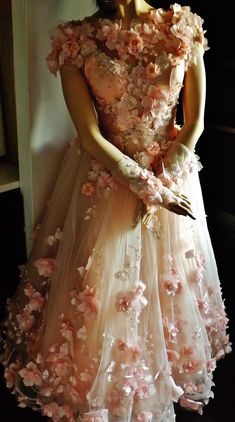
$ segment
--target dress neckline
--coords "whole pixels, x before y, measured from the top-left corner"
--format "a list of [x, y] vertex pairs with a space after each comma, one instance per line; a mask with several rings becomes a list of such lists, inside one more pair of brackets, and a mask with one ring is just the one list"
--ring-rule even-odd
[[172, 3], [168, 8], [158, 7], [160, 8], [150, 8], [149, 11], [142, 13], [139, 16], [137, 15], [131, 19], [128, 26], [123, 28], [122, 26], [123, 22], [123, 18], [113, 17], [98, 17], [90, 18], [101, 22], [106, 21], [108, 21], [113, 23], [117, 23], [119, 25], [120, 29], [126, 31], [130, 31], [133, 27], [133, 26], [137, 24], [146, 23], [147, 21], [161, 10], [163, 11], [163, 15], [173, 11], [174, 4], [180, 6], [176, 3]]
[[[140, 23], [144, 21], [144, 19], [148, 18], [151, 16], [152, 12], [158, 10], [154, 8], [150, 8], [147, 12], [141, 13], [140, 15], [136, 15], [136, 16], [131, 18], [129, 22], [129, 24], [126, 28], [124, 27], [123, 29], [127, 29], [127, 30], [133, 26], [133, 23]], [[123, 24], [123, 20], [125, 20], [121, 17], [114, 17], [110, 19], [111, 21], [113, 20], [114, 22], [117, 21], [121, 23], [121, 25]]]

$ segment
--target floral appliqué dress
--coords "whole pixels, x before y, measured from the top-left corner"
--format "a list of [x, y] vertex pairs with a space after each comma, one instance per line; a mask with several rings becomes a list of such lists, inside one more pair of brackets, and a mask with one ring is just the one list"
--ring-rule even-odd
[[[142, 203], [133, 192], [118, 183], [106, 169], [79, 146], [79, 140], [69, 143], [44, 219], [37, 232], [28, 262], [22, 268], [20, 284], [14, 296], [8, 302], [8, 316], [5, 323], [6, 335], [3, 359], [7, 386], [13, 389], [21, 407], [30, 406], [56, 422], [112, 422], [173, 422], [175, 418], [173, 402], [179, 401], [183, 407], [202, 413], [202, 409], [212, 395], [212, 374], [218, 360], [231, 350], [226, 332], [227, 322], [216, 265], [207, 226], [198, 174], [200, 166], [197, 156], [186, 148], [184, 166], [177, 165], [161, 178], [167, 185], [188, 195], [196, 220], [174, 214], [161, 207], [144, 223], [141, 216]], [[96, 110], [101, 132], [109, 141], [144, 168], [154, 172], [179, 130], [175, 120], [177, 103], [187, 69], [196, 61], [195, 49], [208, 49], [201, 18], [186, 7], [175, 4], [168, 10], [160, 9], [152, 10], [142, 19], [133, 19], [129, 28], [122, 29], [122, 20], [91, 18], [59, 24], [52, 33], [52, 50], [47, 57], [48, 68], [54, 75], [63, 64], [81, 69], [89, 87]]]

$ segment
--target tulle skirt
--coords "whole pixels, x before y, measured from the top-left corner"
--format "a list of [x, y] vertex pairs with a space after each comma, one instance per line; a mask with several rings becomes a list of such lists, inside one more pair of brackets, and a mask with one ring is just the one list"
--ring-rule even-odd
[[13, 389], [21, 407], [30, 406], [55, 421], [119, 422], [173, 422], [175, 418], [173, 404], [179, 400], [182, 406], [202, 413], [202, 407], [212, 395], [212, 375], [217, 360], [230, 350], [226, 328], [227, 322], [216, 265], [208, 230], [198, 174], [199, 167], [195, 166], [183, 173], [180, 188], [190, 199], [196, 220], [180, 216], [159, 207], [149, 224], [143, 224], [143, 208], [140, 201], [133, 193], [113, 180], [109, 173], [74, 142], [68, 148], [43, 221], [36, 229], [34, 244], [27, 264], [21, 268], [21, 281], [15, 295], [8, 301], [8, 315], [5, 323], [6, 337], [3, 361], [7, 386]]

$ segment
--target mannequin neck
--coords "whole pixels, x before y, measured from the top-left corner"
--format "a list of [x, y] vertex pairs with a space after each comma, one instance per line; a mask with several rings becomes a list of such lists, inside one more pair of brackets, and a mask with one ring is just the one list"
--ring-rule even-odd
[[118, 3], [117, 10], [115, 14], [115, 18], [123, 20], [123, 24], [126, 25], [134, 18], [146, 13], [147, 13], [152, 9], [153, 9], [146, 1], [142, 0], [120, 0], [116, 3]]

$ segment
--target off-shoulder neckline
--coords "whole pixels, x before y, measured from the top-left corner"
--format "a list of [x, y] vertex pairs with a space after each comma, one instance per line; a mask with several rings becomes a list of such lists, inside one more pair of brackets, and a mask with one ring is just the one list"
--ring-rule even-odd
[[[173, 2], [175, 3], [171, 3], [168, 8], [160, 7], [156, 8], [152, 7], [150, 7], [148, 11], [144, 12], [139, 15], [137, 15], [130, 20], [138, 20], [142, 17], [150, 15], [161, 10], [165, 13], [172, 11], [174, 6], [179, 6], [181, 9], [183, 6], [177, 2]], [[97, 12], [97, 18], [95, 15], [91, 15], [90, 18], [96, 20], [100, 20], [98, 19], [105, 20], [122, 20], [122, 18], [115, 17], [109, 16], [99, 16]]]
[[[177, 3], [173, 3], [167, 8], [160, 7], [158, 8], [151, 8], [146, 12], [140, 14], [142, 15], [137, 15], [131, 19], [128, 26], [123, 28], [123, 30], [129, 31], [127, 30], [129, 30], [134, 26], [139, 23], [144, 23], [150, 19], [161, 10], [162, 10], [164, 15], [165, 14], [172, 12], [173, 15], [173, 6], [176, 5], [182, 6]], [[123, 18], [108, 16], [96, 16], [92, 15], [94, 16], [89, 16], [84, 19], [91, 23], [96, 22], [98, 23], [107, 22], [117, 23], [120, 27], [122, 29], [122, 28]]]

